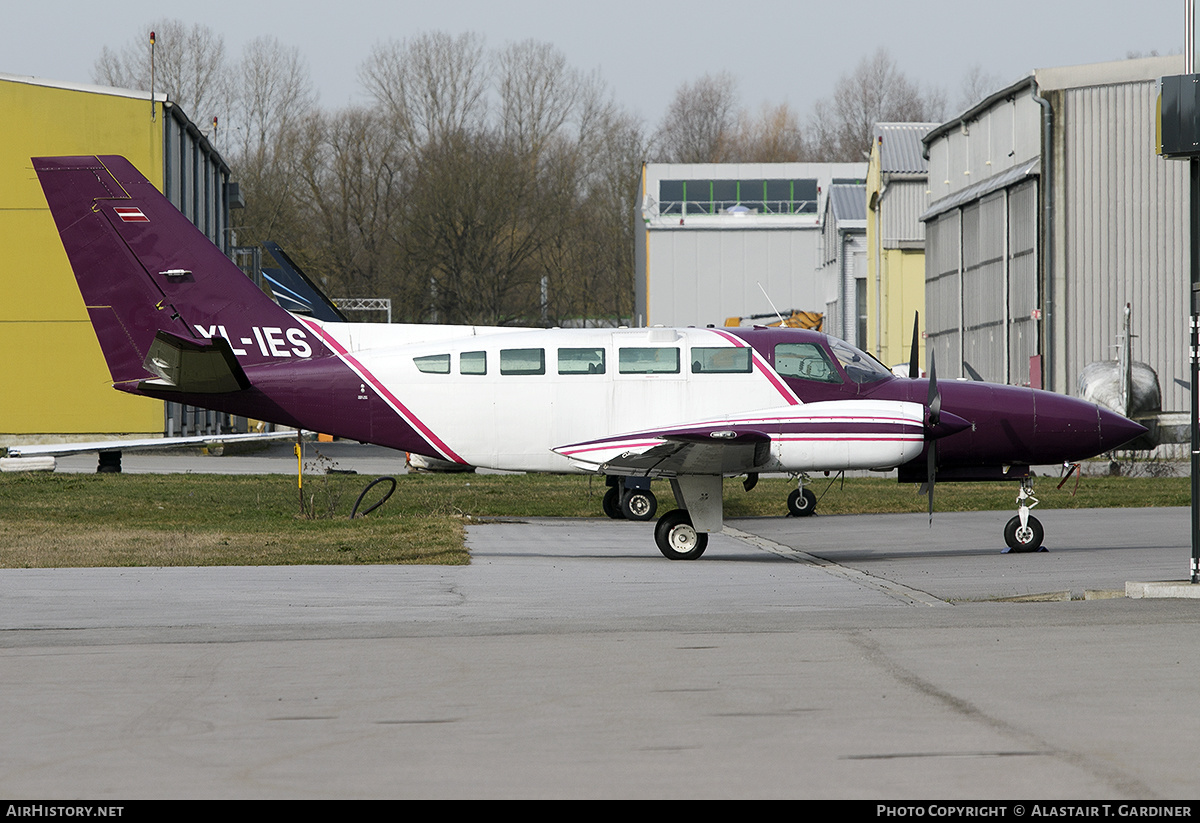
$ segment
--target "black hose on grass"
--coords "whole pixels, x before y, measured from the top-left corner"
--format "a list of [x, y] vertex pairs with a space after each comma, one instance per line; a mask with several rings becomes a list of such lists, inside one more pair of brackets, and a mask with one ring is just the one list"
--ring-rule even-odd
[[[390, 476], [382, 476], [373, 481], [366, 486], [356, 501], [352, 510], [351, 519], [361, 516], [365, 516], [377, 509], [386, 502], [395, 491], [397, 484], [395, 478]], [[391, 486], [382, 498], [364, 510], [360, 515], [358, 509], [363, 500], [371, 489], [377, 485], [385, 481], [390, 482]]]

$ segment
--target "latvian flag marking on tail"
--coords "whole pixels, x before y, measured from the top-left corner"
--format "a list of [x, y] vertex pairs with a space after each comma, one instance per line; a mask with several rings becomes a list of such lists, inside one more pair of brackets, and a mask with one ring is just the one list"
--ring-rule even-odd
[[149, 218], [137, 207], [114, 207], [115, 212], [123, 222], [149, 222]]

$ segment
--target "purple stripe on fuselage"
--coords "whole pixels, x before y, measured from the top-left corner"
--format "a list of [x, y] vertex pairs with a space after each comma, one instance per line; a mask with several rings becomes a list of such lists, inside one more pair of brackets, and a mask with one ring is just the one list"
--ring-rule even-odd
[[466, 466], [466, 461], [448, 446], [438, 437], [392, 393], [359, 361], [355, 358], [331, 335], [327, 333], [319, 324], [304, 318], [299, 318], [311, 330], [318, 335], [333, 352], [362, 379], [371, 385], [376, 391], [403, 420], [420, 433], [423, 438], [446, 459]]
[[[818, 420], [799, 420], [783, 421], [776, 419], [765, 418], [760, 420], [739, 420], [735, 423], [728, 421], [664, 429], [631, 440], [628, 436], [618, 436], [564, 447], [558, 451], [565, 456], [618, 448], [634, 449], [654, 446], [671, 437], [676, 432], [693, 432], [698, 428], [710, 428], [714, 431], [729, 430], [734, 431], [751, 427], [761, 431], [775, 441], [785, 442], [802, 441], [819, 441], [836, 442], [841, 441], [910, 442], [924, 440], [923, 426], [913, 421], [880, 419], [868, 421], [852, 418], [834, 418]], [[721, 438], [713, 438], [713, 445], [721, 445]]]

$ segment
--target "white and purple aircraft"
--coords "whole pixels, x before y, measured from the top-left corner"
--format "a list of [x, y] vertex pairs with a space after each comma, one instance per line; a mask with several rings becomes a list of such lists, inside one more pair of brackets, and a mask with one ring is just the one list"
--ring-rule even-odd
[[32, 159], [117, 389], [381, 445], [455, 464], [533, 472], [588, 472], [609, 476], [605, 513], [640, 520], [652, 519], [658, 507], [649, 480], [668, 479], [678, 507], [658, 518], [655, 542], [668, 559], [695, 559], [705, 551], [708, 533], [722, 529], [722, 478], [782, 471], [800, 479], [788, 502], [793, 514], [811, 514], [816, 498], [802, 484], [810, 471], [899, 470], [900, 480], [929, 483], [939, 480], [1021, 480], [1018, 512], [1005, 531], [1010, 547], [1028, 551], [1040, 547], [1044, 531], [1029, 511], [1029, 466], [1078, 460], [1111, 450], [1146, 431], [1139, 424], [1090, 403], [1028, 388], [957, 382], [902, 378], [851, 345], [818, 332], [775, 328], [733, 329], [697, 328], [555, 329], [327, 322], [287, 312], [260, 290], [126, 160], [118, 155]]

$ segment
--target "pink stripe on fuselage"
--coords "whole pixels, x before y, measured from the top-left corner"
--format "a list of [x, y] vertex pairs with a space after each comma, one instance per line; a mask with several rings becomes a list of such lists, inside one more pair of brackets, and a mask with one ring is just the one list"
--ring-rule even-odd
[[357, 374], [370, 384], [406, 422], [415, 428], [431, 446], [441, 452], [444, 457], [458, 463], [466, 465], [466, 461], [451, 449], [402, 403], [363, 364], [351, 355], [340, 343], [317, 324], [304, 318], [297, 318], [312, 330]]
[[794, 393], [762, 358], [755, 348], [745, 341], [729, 333], [714, 328], [709, 330], [722, 337], [737, 347], [750, 347], [753, 361], [756, 367], [769, 381], [790, 405], [798, 405], [802, 404], [798, 397]]

